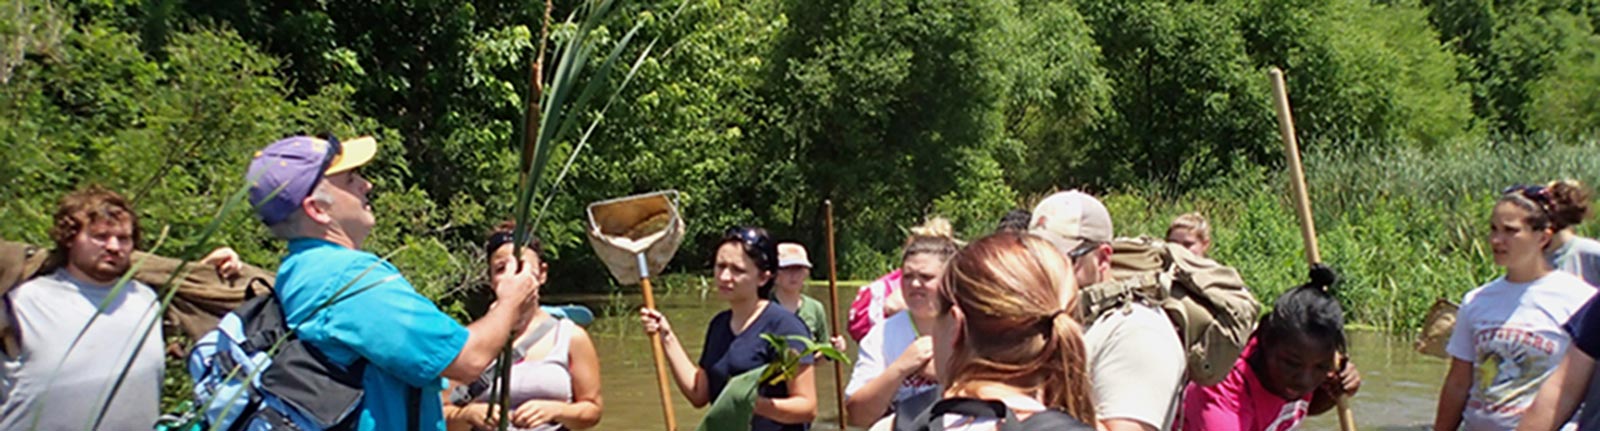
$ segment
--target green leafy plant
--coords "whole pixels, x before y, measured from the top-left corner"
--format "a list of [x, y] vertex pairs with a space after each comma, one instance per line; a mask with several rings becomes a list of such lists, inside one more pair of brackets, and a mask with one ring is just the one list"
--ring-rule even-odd
[[[778, 353], [777, 357], [768, 364], [760, 379], [763, 384], [774, 385], [792, 380], [799, 371], [801, 358], [819, 356], [846, 364], [850, 363], [849, 359], [841, 352], [828, 343], [824, 342], [817, 342], [805, 336], [797, 335], [781, 335], [769, 333], [762, 333], [762, 338], [769, 342]], [[796, 351], [789, 346], [791, 342], [800, 343], [806, 347], [803, 351]]]

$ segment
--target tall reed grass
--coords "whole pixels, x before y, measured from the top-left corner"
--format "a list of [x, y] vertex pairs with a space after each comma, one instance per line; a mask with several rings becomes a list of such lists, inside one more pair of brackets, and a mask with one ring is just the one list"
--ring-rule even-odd
[[[1402, 149], [1369, 152], [1314, 151], [1307, 154], [1305, 168], [1323, 260], [1339, 270], [1345, 282], [1335, 291], [1346, 310], [1348, 322], [1397, 331], [1416, 329], [1435, 298], [1442, 297], [1458, 301], [1465, 292], [1502, 274], [1494, 265], [1487, 241], [1489, 212], [1500, 191], [1508, 185], [1542, 183], [1561, 178], [1577, 179], [1590, 186], [1600, 183], [1600, 142], [1562, 143], [1536, 139], [1529, 142], [1468, 145], [1437, 151]], [[1120, 235], [1164, 235], [1169, 220], [1187, 211], [1200, 211], [1212, 220], [1214, 243], [1211, 256], [1239, 269], [1253, 292], [1267, 305], [1279, 294], [1305, 281], [1307, 267], [1286, 174], [1262, 168], [1220, 181], [1213, 186], [1180, 194], [1134, 189], [1110, 193], [1104, 198]], [[1578, 234], [1591, 237], [1600, 230], [1593, 222], [1577, 226]]]

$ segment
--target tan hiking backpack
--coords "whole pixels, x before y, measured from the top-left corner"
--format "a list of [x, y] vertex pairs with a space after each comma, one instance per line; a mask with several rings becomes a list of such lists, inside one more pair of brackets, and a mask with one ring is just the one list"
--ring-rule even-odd
[[1185, 349], [1188, 380], [1203, 385], [1215, 384], [1227, 376], [1255, 328], [1261, 305], [1246, 287], [1237, 270], [1194, 254], [1184, 247], [1148, 237], [1116, 238], [1112, 243], [1112, 280], [1081, 288], [1079, 302], [1087, 322], [1093, 322], [1105, 313], [1125, 307], [1133, 301], [1140, 301], [1164, 311], [1174, 326]]
[[[244, 289], [248, 286], [260, 294], [268, 294], [274, 281], [275, 273], [247, 264], [242, 266], [238, 277], [231, 280], [222, 279], [214, 269], [191, 262], [185, 267], [182, 275], [172, 280], [171, 287], [166, 284], [181, 262], [177, 259], [135, 251], [131, 258], [138, 266], [133, 278], [152, 287], [160, 295], [164, 296], [170, 287], [178, 290], [165, 314], [166, 320], [174, 324], [192, 339], [197, 339], [216, 327], [220, 317], [238, 306], [244, 299]], [[49, 262], [50, 250], [29, 244], [0, 239], [0, 298], [24, 281], [54, 269], [55, 263]], [[16, 329], [8, 305], [0, 314], [0, 345], [7, 354], [14, 354], [20, 351]]]

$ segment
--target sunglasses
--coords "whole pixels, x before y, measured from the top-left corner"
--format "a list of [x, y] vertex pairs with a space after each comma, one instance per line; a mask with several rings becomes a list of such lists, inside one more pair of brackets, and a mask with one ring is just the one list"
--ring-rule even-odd
[[327, 151], [322, 161], [321, 168], [317, 171], [315, 180], [312, 184], [320, 184], [324, 178], [327, 171], [342, 154], [342, 146], [337, 138], [331, 134], [325, 134], [317, 136], [327, 142]]
[[1076, 247], [1067, 253], [1067, 256], [1075, 262], [1083, 256], [1099, 248], [1100, 243], [1092, 240], [1084, 240]]
[[496, 232], [489, 237], [485, 246], [485, 250], [490, 256], [503, 245], [513, 242], [514, 240], [513, 234], [508, 232]]
[[759, 228], [734, 226], [725, 230], [722, 238], [724, 242], [737, 240], [749, 249], [755, 250], [766, 258], [772, 265], [776, 265], [776, 245], [768, 234]]
[[755, 228], [734, 226], [725, 230], [723, 237], [723, 241], [734, 240], [738, 240], [749, 246], [763, 250], [773, 246], [769, 237]]
[[1541, 204], [1550, 202], [1550, 196], [1546, 187], [1538, 185], [1513, 185], [1502, 190], [1502, 195], [1512, 194], [1515, 193]]

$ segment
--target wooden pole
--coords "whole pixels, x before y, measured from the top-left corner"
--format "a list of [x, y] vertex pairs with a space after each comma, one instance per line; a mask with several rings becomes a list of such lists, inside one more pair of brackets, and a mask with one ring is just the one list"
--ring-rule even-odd
[[[1278, 67], [1272, 67], [1269, 72], [1277, 115], [1290, 171], [1292, 187], [1295, 194], [1296, 211], [1301, 222], [1301, 231], [1304, 242], [1306, 259], [1310, 265], [1319, 264], [1321, 260], [1307, 188], [1283, 73]], [[1336, 398], [1337, 408], [1341, 431], [1356, 431], [1353, 414], [1349, 406], [1348, 396], [1342, 394]], [[1344, 357], [1336, 352], [1334, 361], [1342, 367]]]
[[[828, 263], [829, 291], [829, 316], [831, 332], [831, 337], [840, 337], [837, 286], [837, 276], [833, 214], [833, 206], [830, 200], [825, 200], [824, 204], [826, 217], [825, 221]], [[837, 361], [833, 361], [835, 389], [838, 412], [839, 430], [847, 429], [844, 389], [842, 374], [842, 365]]]
[[[659, 334], [653, 334], [650, 336], [653, 358], [666, 431], [676, 431], [676, 421], [671, 402], [671, 394], [669, 390], [664, 348]], [[654, 310], [656, 309], [652, 285], [648, 277], [648, 267], [644, 256], [641, 252], [638, 258], [641, 276], [641, 285], [645, 303], [645, 307]]]

